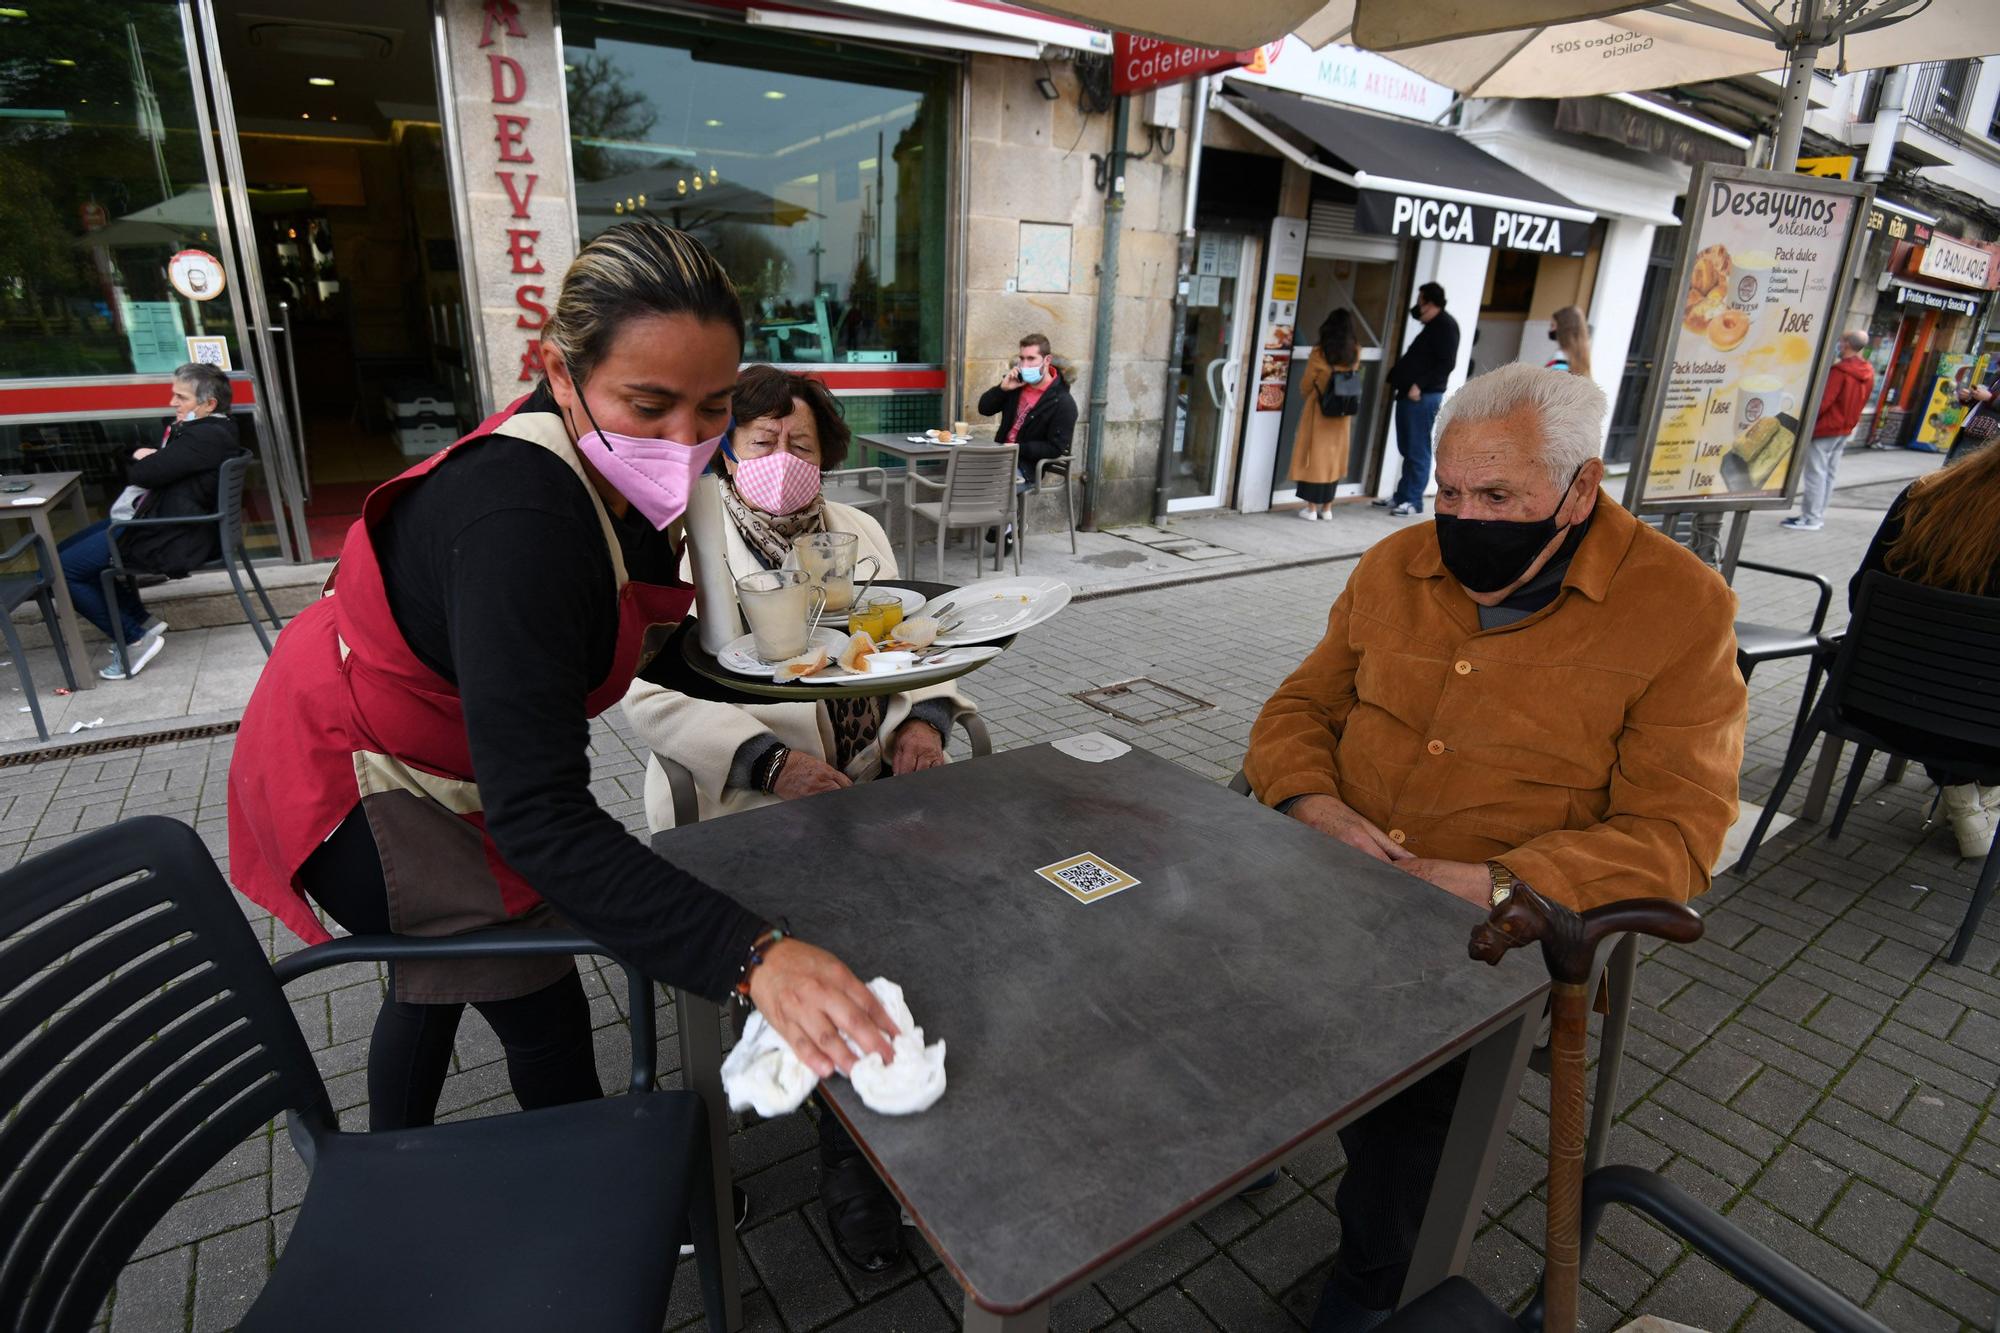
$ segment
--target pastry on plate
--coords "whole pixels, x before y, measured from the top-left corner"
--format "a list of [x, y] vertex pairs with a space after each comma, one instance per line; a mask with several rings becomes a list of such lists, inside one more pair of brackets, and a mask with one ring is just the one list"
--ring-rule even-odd
[[1737, 347], [1748, 334], [1750, 327], [1749, 317], [1743, 310], [1728, 306], [1716, 313], [1708, 322], [1706, 330], [1708, 340], [1718, 351], [1730, 351]]

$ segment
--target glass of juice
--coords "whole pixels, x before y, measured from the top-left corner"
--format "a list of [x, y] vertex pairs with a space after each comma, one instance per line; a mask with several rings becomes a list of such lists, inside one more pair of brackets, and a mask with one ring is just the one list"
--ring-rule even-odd
[[850, 608], [848, 622], [850, 633], [866, 631], [874, 642], [880, 643], [887, 639], [904, 618], [902, 602], [894, 596], [882, 594], [871, 594], [864, 601]]

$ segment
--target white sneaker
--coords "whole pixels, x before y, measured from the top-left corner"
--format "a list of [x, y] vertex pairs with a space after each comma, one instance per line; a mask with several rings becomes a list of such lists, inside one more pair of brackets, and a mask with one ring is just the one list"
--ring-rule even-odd
[[1995, 837], [1996, 814], [1992, 811], [1982, 808], [1980, 787], [1969, 784], [1943, 787], [1942, 807], [1955, 837], [1961, 858], [1984, 858], [1991, 849]]
[[1420, 506], [1405, 502], [1395, 505], [1391, 510], [1391, 516], [1397, 517], [1420, 516], [1423, 511]]
[[157, 625], [127, 647], [127, 655], [130, 662], [130, 673], [120, 669], [114, 649], [111, 662], [97, 673], [100, 678], [109, 681], [123, 680], [136, 675], [156, 657], [164, 645], [164, 625]]
[[1800, 516], [1796, 516], [1782, 520], [1779, 526], [1787, 530], [1812, 532], [1822, 530], [1823, 524], [1819, 522], [1811, 522]]
[[1298, 513], [1299, 517], [1306, 521], [1317, 521], [1320, 517], [1316, 510], [1310, 507], [1299, 510]]

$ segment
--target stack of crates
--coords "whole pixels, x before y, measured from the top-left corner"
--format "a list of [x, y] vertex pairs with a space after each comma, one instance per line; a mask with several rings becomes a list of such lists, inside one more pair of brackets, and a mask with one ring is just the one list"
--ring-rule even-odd
[[390, 386], [384, 403], [400, 452], [409, 457], [427, 457], [449, 446], [457, 437], [457, 415], [450, 391], [443, 386], [421, 381], [403, 381]]

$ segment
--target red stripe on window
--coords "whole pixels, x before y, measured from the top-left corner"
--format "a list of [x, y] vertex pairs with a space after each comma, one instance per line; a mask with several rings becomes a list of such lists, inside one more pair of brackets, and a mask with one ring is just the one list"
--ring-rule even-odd
[[[98, 413], [128, 415], [136, 411], [156, 409], [161, 416], [169, 415], [170, 380], [164, 377], [156, 383], [105, 383], [73, 382], [54, 385], [10, 386], [0, 381], [0, 416], [30, 417]], [[253, 380], [231, 378], [233, 406], [249, 406], [257, 400]]]
[[814, 370], [801, 372], [835, 390], [863, 391], [870, 390], [928, 389], [942, 391], [946, 385], [946, 375], [942, 369], [920, 370]]

